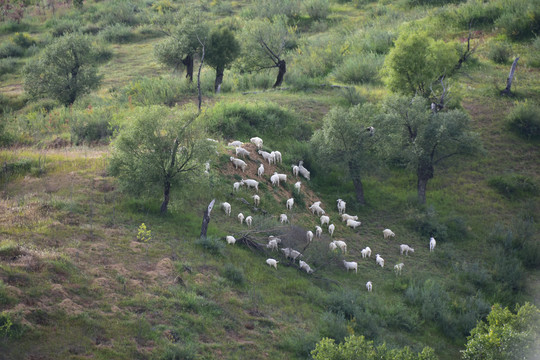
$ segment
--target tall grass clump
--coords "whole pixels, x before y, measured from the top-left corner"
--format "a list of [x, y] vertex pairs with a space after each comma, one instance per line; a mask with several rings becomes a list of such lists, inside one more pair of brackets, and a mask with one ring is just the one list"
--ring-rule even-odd
[[349, 84], [361, 84], [376, 83], [380, 81], [379, 72], [382, 67], [384, 60], [384, 56], [374, 53], [362, 53], [355, 55], [349, 56], [342, 64], [335, 68], [333, 74], [337, 81]]
[[518, 174], [506, 174], [492, 177], [488, 180], [488, 184], [495, 189], [502, 195], [510, 199], [515, 200], [537, 195], [539, 191], [538, 185], [529, 177]]
[[463, 4], [449, 14], [445, 13], [444, 16], [449, 17], [462, 29], [468, 29], [470, 25], [475, 28], [484, 28], [491, 27], [499, 17], [504, 9], [497, 5], [496, 1], [485, 2], [482, 0], [470, 0], [465, 4]]
[[114, 128], [110, 125], [114, 112], [109, 107], [97, 107], [95, 110], [91, 109], [74, 112], [70, 125], [71, 140], [73, 144], [78, 145], [85, 143], [85, 144], [89, 144], [107, 141], [113, 134]]
[[506, 1], [508, 0], [499, 0], [500, 6], [503, 6], [504, 11], [494, 24], [503, 29], [503, 30], [507, 37], [513, 40], [522, 40], [530, 38], [539, 34], [540, 32], [540, 7], [538, 1], [520, 0]]
[[204, 238], [202, 237], [196, 240], [195, 243], [196, 245], [200, 246], [206, 251], [214, 255], [223, 255], [224, 250], [225, 248], [225, 244], [223, 241], [216, 237], [212, 237], [208, 236], [210, 237]]
[[527, 101], [516, 104], [509, 114], [507, 115], [506, 120], [510, 128], [520, 136], [527, 139], [536, 139], [540, 138], [540, 106]]
[[173, 106], [184, 98], [184, 95], [195, 94], [197, 88], [182, 77], [172, 76], [165, 76], [156, 78], [143, 78], [133, 81], [122, 90], [122, 94], [125, 98], [124, 101], [131, 101], [131, 103], [144, 106], [153, 105], [162, 105]]
[[234, 284], [242, 286], [245, 282], [245, 276], [243, 270], [229, 263], [230, 264], [226, 264], [223, 270], [223, 276]]
[[103, 39], [108, 42], [121, 44], [131, 42], [135, 37], [132, 31], [132, 27], [122, 24], [114, 24], [103, 29], [100, 33]]
[[10, 41], [6, 42], [0, 46], [0, 59], [19, 57], [23, 56], [24, 52], [24, 49], [20, 46]]
[[361, 41], [361, 46], [364, 52], [369, 53], [384, 54], [388, 53], [393, 44], [397, 37], [397, 34], [391, 31], [386, 30], [377, 28], [374, 27], [365, 32], [363, 39]]
[[12, 74], [16, 72], [17, 68], [17, 62], [14, 58], [8, 57], [0, 59], [0, 76], [7, 74]]
[[302, 6], [305, 12], [314, 20], [325, 20], [329, 13], [329, 5], [330, 5], [328, 0], [304, 0]]
[[504, 64], [508, 63], [509, 59], [512, 54], [512, 49], [510, 44], [506, 42], [502, 41], [491, 42], [488, 46], [489, 46], [487, 57], [494, 62], [500, 64]]

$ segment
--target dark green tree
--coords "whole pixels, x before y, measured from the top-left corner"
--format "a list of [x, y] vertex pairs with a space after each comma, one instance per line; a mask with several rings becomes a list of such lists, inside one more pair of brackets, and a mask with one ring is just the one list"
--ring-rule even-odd
[[370, 170], [376, 166], [378, 157], [375, 148], [378, 132], [371, 129], [379, 115], [375, 106], [368, 104], [361, 104], [349, 109], [341, 108], [333, 108], [324, 116], [322, 128], [314, 133], [311, 141], [319, 157], [325, 160], [324, 163], [340, 164], [346, 169], [354, 185], [357, 201], [361, 204], [365, 204], [362, 177]]
[[42, 54], [35, 60], [28, 63], [23, 70], [24, 78], [24, 88], [31, 96], [46, 96], [56, 99], [66, 105], [72, 104], [78, 97], [85, 94], [98, 87], [101, 78], [97, 73], [97, 54], [90, 39], [84, 35], [73, 33], [58, 38], [43, 50]]
[[134, 120], [122, 128], [118, 136], [111, 145], [112, 151], [110, 162], [110, 171], [113, 176], [117, 176], [123, 188], [134, 194], [147, 194], [152, 195], [160, 192], [164, 195], [160, 213], [166, 213], [172, 187], [187, 186], [194, 180], [194, 175], [203, 171], [203, 165], [212, 155], [215, 151], [215, 145], [211, 142], [206, 140], [203, 135], [192, 123], [198, 117], [196, 110], [186, 109], [179, 111], [171, 110], [165, 107], [155, 106], [141, 109]]
[[408, 167], [414, 170], [417, 176], [417, 185], [418, 199], [421, 204], [426, 203], [426, 190], [428, 181], [434, 177], [434, 170], [437, 165], [450, 158], [460, 155], [472, 155], [480, 149], [479, 139], [469, 128], [469, 116], [461, 110], [454, 110], [437, 112], [431, 111], [425, 99], [418, 96], [412, 99], [405, 97], [391, 97], [385, 103], [384, 131], [388, 136], [386, 143], [391, 152], [404, 161]]
[[240, 52], [240, 45], [234, 36], [233, 32], [226, 28], [222, 28], [218, 29], [214, 29], [210, 34], [206, 46], [206, 54], [205, 58], [208, 65], [212, 67], [216, 70], [215, 87], [215, 91], [216, 93], [220, 92], [220, 88], [223, 81], [224, 70], [237, 58]]

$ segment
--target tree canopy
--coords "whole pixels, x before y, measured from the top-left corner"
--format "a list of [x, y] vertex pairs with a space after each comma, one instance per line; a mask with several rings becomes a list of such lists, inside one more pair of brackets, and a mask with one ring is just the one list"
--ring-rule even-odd
[[461, 110], [455, 110], [436, 112], [430, 111], [425, 98], [418, 96], [413, 98], [401, 97], [389, 97], [385, 104], [385, 118], [383, 122], [385, 130], [389, 137], [386, 142], [394, 156], [402, 159], [408, 167], [416, 171], [418, 198], [420, 203], [425, 203], [427, 182], [434, 177], [434, 167], [450, 157], [473, 154], [481, 148], [477, 135], [469, 130], [469, 116]]
[[218, 92], [222, 82], [224, 70], [237, 58], [240, 52], [240, 45], [231, 30], [227, 28], [219, 28], [211, 31], [207, 43], [206, 60], [208, 65], [212, 67], [216, 70], [215, 91]]
[[383, 68], [383, 78], [387, 85], [392, 91], [409, 96], [420, 95], [427, 98], [431, 95], [431, 88], [438, 85], [439, 81], [443, 76], [451, 74], [459, 60], [459, 56], [456, 46], [451, 43], [446, 43], [441, 40], [435, 40], [422, 32], [403, 31], [395, 42], [395, 46], [390, 51], [385, 60]]
[[90, 39], [84, 35], [75, 33], [65, 35], [56, 39], [48, 46], [44, 50], [37, 60], [29, 62], [24, 69], [24, 88], [31, 96], [46, 96], [56, 99], [65, 105], [71, 104], [80, 96], [85, 94], [98, 87], [101, 78], [97, 73], [97, 61], [96, 52]]
[[123, 188], [132, 193], [154, 195], [160, 191], [164, 194], [161, 209], [162, 213], [166, 213], [172, 187], [187, 186], [193, 178], [187, 175], [194, 175], [203, 172], [203, 163], [211, 157], [215, 150], [213, 143], [205, 139], [200, 131], [191, 124], [197, 116], [196, 110], [186, 109], [179, 111], [170, 111], [167, 107], [153, 106], [140, 109], [135, 118], [129, 125], [122, 128], [118, 136], [112, 144], [112, 154], [110, 162], [110, 168], [112, 175], [117, 176]]
[[531, 359], [540, 353], [540, 310], [530, 303], [526, 303], [522, 306], [516, 306], [516, 312], [512, 313], [508, 308], [503, 308], [497, 304], [493, 306], [491, 311], [487, 318], [487, 322], [480, 321], [472, 331], [467, 343], [466, 348], [463, 352], [463, 359], [468, 360], [478, 359], [505, 360]]
[[370, 104], [361, 104], [349, 109], [341, 108], [333, 108], [324, 116], [322, 128], [314, 133], [311, 141], [315, 148], [320, 158], [325, 159], [325, 163], [335, 163], [342, 164], [349, 174], [354, 184], [357, 200], [361, 205], [365, 203], [362, 181], [362, 177], [369, 169], [373, 169], [377, 165], [375, 147], [377, 136], [375, 131], [371, 129], [378, 115], [376, 107]]

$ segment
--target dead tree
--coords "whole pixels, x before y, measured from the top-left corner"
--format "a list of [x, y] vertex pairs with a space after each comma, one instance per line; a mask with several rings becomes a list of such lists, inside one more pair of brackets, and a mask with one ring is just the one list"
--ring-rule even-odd
[[207, 234], [207, 230], [210, 220], [210, 214], [213, 207], [215, 203], [215, 199], [213, 199], [206, 210], [205, 211], [203, 215], [203, 219], [201, 228], [201, 232], [200, 237], [206, 239]]
[[516, 57], [511, 67], [511, 69], [507, 80], [507, 84], [505, 89], [501, 91], [501, 95], [506, 95], [510, 96], [511, 94], [511, 87], [514, 75], [514, 73], [516, 69], [519, 58], [520, 57]]

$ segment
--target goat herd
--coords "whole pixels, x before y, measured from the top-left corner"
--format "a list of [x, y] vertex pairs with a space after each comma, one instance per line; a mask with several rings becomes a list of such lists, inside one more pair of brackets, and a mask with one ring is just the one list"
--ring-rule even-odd
[[[316, 201], [308, 208], [320, 218], [321, 226], [316, 226], [314, 234], [311, 230], [306, 232], [306, 241], [311, 242], [314, 237], [320, 238], [323, 232], [322, 228], [326, 223], [330, 237], [334, 237], [335, 225], [330, 223], [330, 218], [321, 206], [321, 201]], [[262, 150], [263, 140], [258, 137], [252, 137], [249, 142], [255, 144], [263, 160], [257, 170], [257, 174], [260, 179], [265, 173], [264, 162], [266, 161], [270, 165], [282, 162], [282, 154], [278, 151], [267, 152]], [[337, 208], [343, 222], [346, 222], [346, 226], [355, 229], [362, 224], [357, 217], [346, 214], [346, 202], [341, 199], [337, 199]], [[244, 179], [233, 184], [233, 192], [239, 190], [241, 186], [255, 189], [258, 194], [259, 181], [251, 179]], [[300, 174], [310, 181], [310, 173], [304, 166], [301, 160], [298, 165], [292, 165], [292, 172], [297, 179]], [[227, 144], [234, 147], [236, 155], [245, 158], [246, 154], [251, 157], [251, 153], [242, 147], [243, 143], [239, 141], [234, 141]], [[339, 248], [343, 254], [347, 254], [347, 244], [341, 240], [334, 240], [329, 245], [330, 251], [335, 251]], [[286, 257], [295, 261], [303, 255], [298, 251], [288, 247], [280, 249]], [[280, 182], [287, 182], [287, 175], [275, 172], [270, 178], [271, 186], [279, 186]], [[278, 251], [281, 239], [270, 234], [266, 248]], [[236, 169], [240, 168], [244, 173], [248, 164], [243, 160], [231, 156], [230, 160]], [[358, 262], [342, 260], [346, 271], [353, 270], [357, 273], [358, 267]], [[241, 212], [236, 216], [241, 224], [245, 221], [248, 227], [252, 226], [253, 220], [252, 216], [245, 217]], [[414, 249], [405, 244], [400, 244], [400, 254], [408, 256], [409, 252], [414, 253]], [[310, 274], [315, 272], [307, 263], [299, 259], [299, 268]], [[221, 206], [227, 216], [231, 216], [231, 204], [224, 201]], [[371, 249], [367, 247], [361, 250], [362, 258], [371, 258]], [[269, 266], [277, 269], [278, 260], [269, 257], [266, 262]], [[384, 239], [395, 237], [395, 233], [386, 228], [383, 232]], [[400, 275], [404, 266], [402, 262], [394, 266], [395, 275]], [[294, 203], [294, 198], [289, 198], [286, 202], [286, 210], [292, 210]], [[283, 213], [279, 215], [279, 220], [282, 224], [289, 223], [287, 215]], [[376, 253], [376, 264], [384, 268], [384, 259]], [[437, 241], [430, 237], [429, 245], [430, 253], [434, 250]], [[230, 235], [225, 237], [228, 244], [235, 245], [236, 239]], [[260, 197], [256, 194], [252, 196], [255, 206], [259, 206]], [[299, 181], [294, 184], [295, 191], [300, 192], [302, 183]], [[367, 291], [372, 292], [373, 283], [369, 280], [366, 284]], [[209, 167], [207, 164], [207, 172]]]

